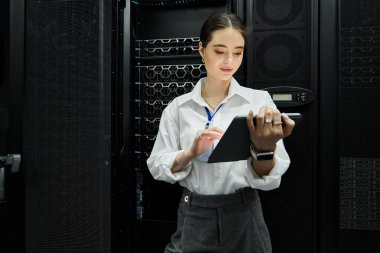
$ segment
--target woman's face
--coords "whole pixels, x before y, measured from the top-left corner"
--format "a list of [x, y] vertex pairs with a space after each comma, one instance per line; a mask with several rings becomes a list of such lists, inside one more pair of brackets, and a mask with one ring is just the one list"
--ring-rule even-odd
[[212, 35], [212, 40], [207, 44], [206, 48], [202, 47], [201, 41], [199, 44], [199, 50], [201, 55], [204, 59], [207, 72], [207, 76], [217, 80], [230, 80], [232, 76], [238, 69], [242, 63], [244, 46], [245, 42], [243, 37], [240, 32], [236, 30], [231, 27], [227, 28], [214, 31]]

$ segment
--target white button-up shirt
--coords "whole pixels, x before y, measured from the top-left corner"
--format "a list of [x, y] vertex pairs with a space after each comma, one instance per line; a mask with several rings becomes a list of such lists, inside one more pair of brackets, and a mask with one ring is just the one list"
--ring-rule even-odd
[[[250, 187], [263, 190], [270, 190], [279, 187], [282, 176], [291, 164], [282, 140], [278, 141], [274, 157], [275, 165], [267, 176], [259, 177], [254, 171], [251, 164], [251, 158], [241, 161], [217, 163], [210, 163], [193, 160], [180, 171], [172, 174], [171, 169], [177, 155], [182, 150], [190, 148], [198, 131], [204, 129], [208, 118], [205, 109], [208, 105], [201, 96], [201, 78], [192, 91], [176, 98], [164, 109], [161, 119], [158, 134], [151, 154], [147, 161], [148, 168], [155, 179], [173, 183], [177, 182], [184, 187], [195, 193], [208, 195], [219, 194], [228, 194], [245, 187]], [[251, 109], [256, 115], [260, 108], [265, 105], [275, 108], [272, 98], [267, 91], [256, 90], [240, 86], [236, 80], [232, 79], [227, 97], [222, 101], [223, 105], [212, 119], [210, 127], [217, 127], [226, 130], [235, 116], [246, 116]]]

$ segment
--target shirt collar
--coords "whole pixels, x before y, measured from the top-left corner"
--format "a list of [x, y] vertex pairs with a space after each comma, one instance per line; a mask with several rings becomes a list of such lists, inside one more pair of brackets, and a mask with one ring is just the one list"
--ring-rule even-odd
[[[207, 105], [204, 100], [201, 96], [201, 91], [202, 83], [205, 78], [206, 77], [204, 77], [197, 82], [193, 90], [189, 93], [184, 96], [182, 96], [178, 97], [178, 104], [179, 106], [189, 101], [190, 100], [192, 100], [202, 106], [207, 106]], [[227, 97], [224, 100], [224, 102], [228, 101], [230, 98], [236, 95], [239, 96], [249, 102], [250, 101], [250, 97], [249, 97], [247, 92], [245, 92], [243, 87], [239, 85], [239, 83], [233, 78], [232, 77]]]

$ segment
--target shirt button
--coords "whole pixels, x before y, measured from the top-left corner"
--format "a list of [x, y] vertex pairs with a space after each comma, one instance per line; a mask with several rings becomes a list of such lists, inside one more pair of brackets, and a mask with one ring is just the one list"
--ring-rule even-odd
[[187, 203], [189, 199], [188, 196], [185, 196], [184, 199], [185, 202]]

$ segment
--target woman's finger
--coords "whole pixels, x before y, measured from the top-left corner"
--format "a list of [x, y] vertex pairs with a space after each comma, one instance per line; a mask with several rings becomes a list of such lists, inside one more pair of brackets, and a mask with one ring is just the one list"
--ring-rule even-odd
[[278, 110], [274, 110], [273, 113], [273, 120], [272, 125], [274, 129], [274, 130], [278, 130], [282, 128], [282, 123], [283, 125], [281, 114]]
[[265, 112], [264, 123], [265, 123], [264, 127], [272, 127], [273, 119], [273, 112], [272, 108], [270, 108], [268, 107]]
[[223, 134], [225, 131], [223, 129], [216, 127], [212, 127], [206, 130], [207, 131], [213, 131]]
[[281, 114], [283, 123], [283, 133], [284, 137], [285, 137], [289, 136], [292, 132], [293, 129], [295, 125], [295, 121], [294, 121], [287, 116], [288, 115], [284, 114], [285, 113]]
[[267, 110], [267, 106], [262, 106], [264, 107], [261, 107], [257, 115], [256, 116], [256, 124], [255, 128], [259, 130], [263, 128], [265, 123], [264, 123], [266, 108]]
[[224, 131], [222, 129], [218, 130], [214, 130], [208, 129], [206, 130], [200, 131], [197, 137], [197, 138], [202, 139], [206, 139], [204, 138], [211, 139], [221, 139], [224, 133]]
[[253, 123], [253, 119], [254, 115], [252, 111], [250, 111], [247, 116], [246, 118], [247, 120], [247, 124], [248, 128], [250, 131], [254, 131], [255, 129], [255, 125]]

